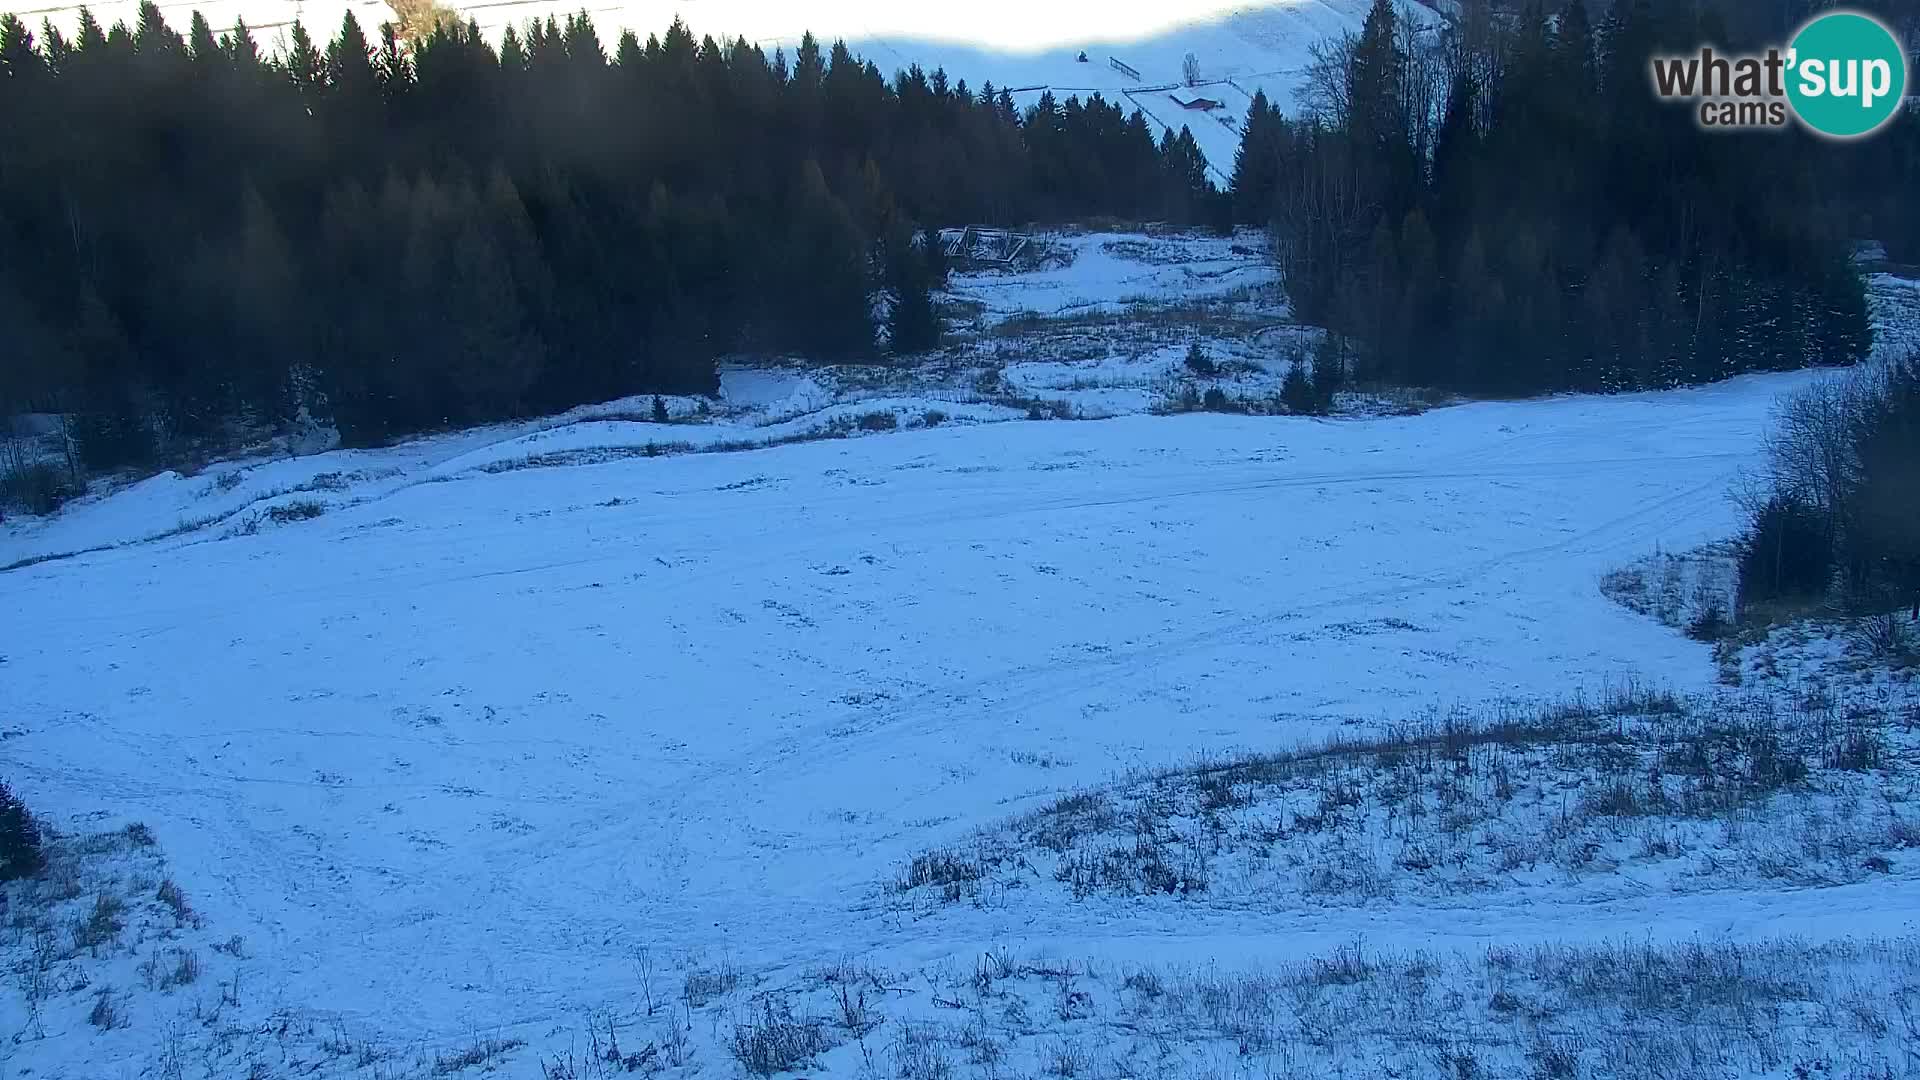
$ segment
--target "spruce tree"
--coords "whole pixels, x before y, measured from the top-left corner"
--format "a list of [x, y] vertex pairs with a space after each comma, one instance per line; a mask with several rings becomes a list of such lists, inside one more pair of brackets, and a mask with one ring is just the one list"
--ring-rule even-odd
[[46, 866], [41, 825], [17, 794], [6, 783], [0, 782], [0, 882], [38, 875]]
[[106, 44], [106, 35], [88, 7], [83, 5], [78, 10], [78, 25], [75, 38], [75, 48], [80, 51], [93, 50], [97, 52], [104, 52]]
[[46, 60], [37, 49], [33, 34], [18, 16], [8, 13], [0, 16], [0, 72], [10, 79], [31, 82], [38, 79], [47, 72]]
[[[1765, 177], [1749, 167], [1753, 140], [1699, 137], [1688, 116], [1645, 93], [1645, 58], [1660, 41], [1709, 34], [1712, 24], [1641, 0], [1620, 0], [1596, 34], [1581, 2], [1480, 21], [1470, 6], [1450, 57], [1376, 3], [1360, 36], [1321, 72], [1346, 108], [1319, 125], [1293, 125], [1257, 96], [1223, 196], [1190, 130], [1157, 136], [1143, 113], [1100, 95], [1043, 100], [1023, 119], [1003, 85], [973, 95], [939, 70], [888, 77], [846, 47], [805, 39], [792, 59], [670, 25], [662, 38], [622, 35], [610, 65], [590, 17], [544, 18], [505, 37], [498, 55], [477, 30], [422, 2], [423, 19], [369, 38], [351, 18], [324, 44], [296, 25], [284, 54], [264, 56], [243, 24], [218, 40], [204, 18], [175, 34], [152, 2], [108, 33], [84, 10], [72, 42], [0, 20], [0, 223], [13, 269], [0, 273], [0, 302], [15, 339], [5, 391], [71, 411], [89, 459], [110, 468], [284, 420], [297, 393], [328, 401], [354, 441], [630, 394], [710, 390], [716, 356], [737, 348], [834, 360], [872, 355], [876, 299], [900, 347], [922, 340], [941, 273], [937, 232], [906, 246], [889, 237], [906, 223], [1045, 222], [1096, 216], [1269, 224], [1296, 317], [1325, 326], [1374, 375], [1441, 387], [1514, 393], [1662, 385], [1862, 356], [1870, 340], [1863, 284], [1848, 261], [1847, 236], [1883, 236], [1895, 258], [1920, 249], [1919, 130], [1902, 124], [1856, 146], [1816, 145], [1796, 131], [1771, 136]], [[1431, 70], [1450, 72], [1445, 103], [1427, 103]]]
[[830, 190], [818, 163], [810, 159], [803, 163], [786, 245], [787, 336], [800, 351], [819, 360], [846, 360], [863, 358], [873, 352], [874, 342], [866, 247], [844, 202]]
[[913, 274], [893, 289], [888, 323], [890, 348], [897, 356], [926, 351], [939, 345], [940, 329], [931, 294], [924, 274]]
[[197, 67], [203, 71], [210, 70], [217, 61], [223, 58], [223, 54], [214, 36], [210, 25], [202, 13], [197, 10], [192, 14], [187, 42], [187, 52]]
[[325, 85], [326, 71], [325, 59], [300, 20], [296, 18], [290, 33], [291, 47], [284, 61], [285, 74], [298, 92], [307, 96], [317, 95]]
[[1234, 219], [1243, 224], [1265, 224], [1270, 221], [1281, 180], [1282, 160], [1290, 137], [1285, 119], [1266, 97], [1263, 90], [1257, 90], [1244, 123], [1241, 142], [1236, 154], [1230, 186], [1234, 208]]
[[1445, 239], [1457, 239], [1459, 228], [1474, 210], [1474, 167], [1482, 155], [1474, 116], [1479, 105], [1478, 81], [1470, 65], [1461, 64], [1450, 83], [1445, 112], [1436, 136], [1434, 156], [1431, 166], [1435, 223]]
[[1283, 379], [1280, 395], [1282, 403], [1289, 412], [1298, 415], [1315, 415], [1319, 410], [1312, 377], [1308, 374], [1305, 363], [1296, 357], [1290, 363]]

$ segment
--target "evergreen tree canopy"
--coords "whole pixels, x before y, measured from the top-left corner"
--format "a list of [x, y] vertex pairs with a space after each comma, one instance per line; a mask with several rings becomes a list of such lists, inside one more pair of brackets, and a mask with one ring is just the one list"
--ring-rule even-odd
[[620, 35], [610, 54], [586, 12], [510, 29], [495, 47], [433, 0], [410, 0], [371, 35], [350, 12], [325, 42], [296, 20], [281, 54], [264, 55], [244, 23], [219, 37], [198, 13], [182, 37], [149, 0], [133, 23], [105, 29], [83, 9], [74, 41], [0, 17], [0, 234], [11, 256], [0, 265], [0, 309], [12, 330], [1, 407], [54, 409], [74, 416], [89, 465], [111, 467], [306, 412], [332, 417], [350, 439], [365, 441], [631, 394], [711, 391], [717, 357], [731, 350], [790, 352], [824, 362], [872, 356], [883, 317], [896, 352], [932, 347], [939, 335], [931, 293], [945, 276], [932, 226], [1109, 216], [1194, 218], [1212, 190], [1190, 134], [1156, 149], [1144, 117], [1098, 97], [1046, 102], [1022, 121], [1004, 90], [970, 91], [943, 71], [908, 70], [889, 81], [845, 46], [805, 37], [793, 57], [695, 34], [678, 18], [659, 36]]
[[1875, 138], [1842, 147], [1800, 132], [1704, 133], [1685, 109], [1660, 104], [1647, 86], [1646, 63], [1654, 52], [1729, 41], [1720, 4], [1654, 6], [1646, 0], [1618, 0], [1597, 29], [1583, 0], [1525, 1], [1457, 33], [1414, 35], [1389, 0], [1376, 0], [1360, 34], [1322, 52], [1307, 84], [1316, 108], [1310, 122], [1290, 125], [1256, 97], [1230, 188], [1238, 221], [1269, 225], [1296, 311], [1355, 342], [1361, 377], [1493, 393], [1664, 387], [1721, 379], [1740, 372], [1853, 362], [1871, 345], [1863, 283], [1850, 261], [1851, 238], [1879, 238], [1910, 258], [1920, 258], [1920, 205], [1910, 195], [1920, 177], [1920, 124], [1898, 123]]

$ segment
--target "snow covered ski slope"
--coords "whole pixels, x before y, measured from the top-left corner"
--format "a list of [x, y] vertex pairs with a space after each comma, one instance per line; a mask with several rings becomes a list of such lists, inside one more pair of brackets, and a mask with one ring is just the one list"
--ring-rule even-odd
[[[454, 474], [221, 540], [118, 548], [5, 572], [0, 651], [10, 781], [61, 826], [147, 824], [212, 936], [241, 935], [249, 999], [382, 1046], [453, 1047], [482, 1036], [535, 1057], [576, 1047], [585, 1018], [636, 1002], [639, 956], [694, 1018], [696, 974], [717, 972], [729, 1008], [751, 1009], [745, 988], [857, 954], [913, 964], [1007, 945], [1116, 953], [1169, 934], [1156, 948], [1243, 958], [1370, 932], [1425, 946], [1639, 933], [1912, 931], [1899, 889], [1852, 889], [1846, 927], [1821, 916], [1829, 900], [1777, 891], [1555, 906], [1553, 898], [1216, 918], [1157, 907], [954, 911], [925, 923], [875, 899], [906, 859], [1122, 770], [1298, 741], [1467, 701], [1558, 698], [1635, 679], [1688, 691], [1712, 683], [1708, 650], [1601, 597], [1600, 574], [1656, 547], [1677, 551], [1733, 530], [1730, 486], [1755, 453], [1774, 396], [1806, 378], [1786, 375], [1663, 394], [1463, 406], [1409, 418], [1327, 423], [1209, 415], [950, 427], [751, 451]], [[14, 1047], [9, 1073], [132, 1076], [191, 996], [140, 998], [141, 1024]], [[690, 1071], [736, 1076], [736, 1063], [711, 1046]]]

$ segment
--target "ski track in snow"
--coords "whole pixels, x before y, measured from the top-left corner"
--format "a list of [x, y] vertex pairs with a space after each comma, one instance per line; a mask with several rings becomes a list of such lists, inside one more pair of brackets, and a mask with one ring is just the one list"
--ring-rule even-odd
[[[1656, 548], [1679, 550], [1733, 531], [1730, 488], [1756, 451], [1774, 396], [1811, 378], [1802, 373], [1663, 394], [1468, 405], [1404, 419], [1328, 422], [1212, 416], [979, 425], [738, 453], [642, 459], [393, 485], [377, 497], [251, 537], [119, 549], [0, 574], [12, 615], [0, 628], [10, 779], [56, 819], [100, 809], [151, 825], [210, 923], [243, 935], [284, 1001], [335, 1012], [397, 1039], [450, 1038], [483, 1026], [538, 1039], [632, 990], [632, 949], [774, 969], [861, 954], [920, 960], [1011, 942], [1077, 953], [1175, 957], [1295, 955], [1359, 935], [1412, 947], [1579, 935], [1910, 932], [1910, 891], [1887, 886], [1576, 902], [1223, 913], [1200, 904], [1066, 905], [1044, 914], [955, 908], [915, 921], [876, 902], [875, 886], [913, 853], [1117, 772], [1236, 748], [1271, 747], [1466, 701], [1560, 697], [1632, 678], [1692, 691], [1712, 683], [1708, 649], [1612, 605], [1596, 589], [1601, 573]], [[1015, 762], [1015, 751], [1061, 759], [1054, 769]]]

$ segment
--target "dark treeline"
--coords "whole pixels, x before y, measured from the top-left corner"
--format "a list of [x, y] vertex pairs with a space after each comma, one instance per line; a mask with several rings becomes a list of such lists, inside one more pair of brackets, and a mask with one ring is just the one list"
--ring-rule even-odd
[[623, 35], [608, 53], [587, 16], [529, 25], [493, 48], [472, 25], [444, 19], [416, 40], [385, 26], [370, 41], [352, 16], [324, 46], [296, 24], [284, 55], [266, 55], [243, 26], [217, 37], [197, 13], [182, 36], [147, 2], [133, 28], [83, 19], [74, 39], [0, 19], [0, 414], [31, 408], [71, 415], [82, 465], [106, 469], [283, 423], [306, 409], [357, 442], [639, 393], [711, 391], [716, 357], [731, 350], [789, 351], [827, 362], [873, 355], [885, 321], [895, 350], [927, 348], [939, 333], [927, 296], [943, 271], [927, 230], [945, 224], [1116, 216], [1195, 221], [1224, 210], [1190, 134], [1155, 141], [1144, 119], [1107, 102], [1045, 99], [1021, 116], [1007, 92], [913, 69], [889, 78], [845, 50], [805, 40], [792, 57], [738, 41], [697, 40], [678, 21], [659, 38]]
[[1740, 557], [1737, 601], [1743, 615], [1762, 618], [1800, 610], [1809, 602], [1831, 602], [1869, 613], [1905, 606], [1910, 625], [1877, 624], [1881, 639], [1867, 642], [1880, 651], [1912, 651], [1920, 648], [1911, 635], [1920, 616], [1920, 447], [1920, 353], [1815, 383], [1782, 403], [1768, 441], [1766, 465], [1747, 501], [1752, 521]]
[[1359, 37], [1322, 53], [1309, 75], [1306, 116], [1292, 121], [1257, 101], [1234, 173], [1235, 214], [1243, 222], [1270, 225], [1299, 316], [1340, 332], [1362, 377], [1488, 393], [1661, 387], [1861, 358], [1871, 341], [1862, 283], [1850, 259], [1852, 238], [1880, 238], [1894, 257], [1920, 261], [1920, 123], [1904, 117], [1875, 137], [1844, 146], [1796, 131], [1702, 133], [1687, 106], [1656, 101], [1646, 67], [1653, 53], [1775, 44], [1806, 15], [1803, 4], [1727, 4], [1731, 24], [1709, 3], [1655, 7], [1646, 0], [1620, 0], [1596, 20], [1582, 0], [1530, 1], [1500, 15], [1477, 3], [1443, 33], [1414, 34], [1379, 0]]

